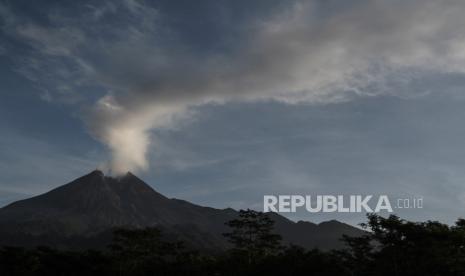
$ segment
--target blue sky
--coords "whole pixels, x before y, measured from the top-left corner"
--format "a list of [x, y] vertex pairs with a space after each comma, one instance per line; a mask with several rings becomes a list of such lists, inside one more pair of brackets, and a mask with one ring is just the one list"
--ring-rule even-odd
[[[1, 1], [0, 10], [0, 205], [48, 191], [98, 167], [116, 171], [131, 170], [167, 196], [185, 199], [198, 204], [222, 208], [261, 208], [264, 194], [387, 194], [393, 197], [420, 196], [424, 197], [424, 210], [403, 210], [399, 215], [414, 220], [434, 219], [450, 223], [463, 215], [465, 195], [465, 129], [462, 124], [465, 117], [465, 36], [463, 32], [462, 3], [451, 1], [439, 6], [432, 1], [425, 5], [415, 1], [345, 1], [343, 5], [338, 1], [148, 1], [127, 1], [75, 2], [48, 1], [31, 4], [26, 1]], [[287, 217], [315, 221], [335, 219], [355, 224], [364, 220], [362, 214], [308, 214], [300, 212]]]

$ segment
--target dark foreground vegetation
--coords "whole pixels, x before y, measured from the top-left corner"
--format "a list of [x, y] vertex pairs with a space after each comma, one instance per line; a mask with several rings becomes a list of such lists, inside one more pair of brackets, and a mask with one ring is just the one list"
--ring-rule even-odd
[[465, 220], [459, 220], [454, 227], [435, 222], [413, 223], [394, 216], [383, 218], [376, 215], [368, 215], [368, 222], [363, 225], [368, 231], [366, 235], [359, 237], [343, 237], [348, 248], [342, 250], [323, 252], [315, 249], [308, 251], [296, 245], [282, 245], [280, 236], [273, 233], [273, 222], [263, 213], [248, 210], [240, 212], [239, 218], [227, 223], [232, 230], [225, 234], [233, 246], [229, 251], [215, 254], [202, 253], [189, 250], [180, 243], [164, 241], [159, 230], [154, 228], [138, 229], [119, 229], [114, 232], [113, 241], [108, 250], [98, 251], [91, 250], [78, 252], [58, 250], [46, 247], [31, 249], [12, 247], [3, 247], [0, 251], [0, 275], [196, 275], [358, 275], [465, 275]]

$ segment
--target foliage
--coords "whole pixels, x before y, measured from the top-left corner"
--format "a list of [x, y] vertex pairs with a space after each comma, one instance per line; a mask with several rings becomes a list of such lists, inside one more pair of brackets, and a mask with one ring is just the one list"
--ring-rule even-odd
[[281, 236], [277, 234], [273, 233], [274, 227], [274, 221], [269, 218], [267, 214], [248, 209], [239, 211], [239, 217], [226, 223], [232, 230], [232, 232], [223, 234], [234, 246], [233, 253], [240, 256], [246, 256], [249, 264], [259, 259], [267, 256], [276, 254], [281, 248]]
[[343, 250], [324, 252], [317, 250], [307, 250], [295, 245], [281, 246], [280, 237], [273, 232], [273, 223], [266, 214], [249, 210], [241, 211], [238, 218], [229, 222], [231, 231], [225, 235], [235, 247], [231, 250], [221, 253], [213, 253], [189, 251], [179, 242], [167, 241], [158, 229], [153, 228], [137, 229], [115, 229], [112, 243], [106, 251], [67, 251], [46, 247], [30, 249], [11, 247], [0, 248], [0, 275], [48, 275], [222, 275], [338, 275], [342, 276], [355, 275], [359, 276], [370, 275], [465, 275], [465, 220], [460, 220], [453, 226], [431, 221], [417, 223], [403, 220], [395, 216], [385, 218], [372, 214], [368, 215], [368, 222], [363, 225], [367, 230], [366, 235], [359, 237], [344, 237], [347, 247]]
[[368, 224], [362, 225], [370, 231], [364, 236], [356, 238], [343, 237], [350, 248], [345, 253], [345, 260], [358, 275], [393, 275], [465, 275], [465, 224], [463, 220], [458, 220], [455, 226], [450, 226], [433, 221], [415, 223], [403, 220], [396, 216], [392, 215], [386, 219], [374, 214], [368, 214]]

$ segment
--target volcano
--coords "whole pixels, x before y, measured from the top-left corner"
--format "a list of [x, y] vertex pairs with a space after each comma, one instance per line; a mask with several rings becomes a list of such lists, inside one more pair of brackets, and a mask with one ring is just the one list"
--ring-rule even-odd
[[[118, 177], [105, 176], [101, 171], [96, 170], [69, 183], [38, 196], [12, 203], [0, 209], [0, 245], [34, 246], [43, 245], [66, 247], [99, 247], [108, 243], [113, 229], [118, 227], [139, 228], [151, 226], [159, 228], [170, 238], [184, 241], [193, 248], [209, 250], [225, 250], [229, 245], [221, 234], [229, 231], [224, 223], [237, 217], [238, 212], [230, 208], [220, 209], [199, 206], [183, 200], [168, 198], [157, 192], [143, 181], [131, 173]], [[299, 245], [306, 248], [334, 249], [342, 247], [341, 235], [358, 236], [365, 233], [359, 229], [335, 220], [318, 224], [302, 221], [294, 222], [273, 212], [269, 215], [275, 222], [276, 232], [282, 235], [284, 242]]]

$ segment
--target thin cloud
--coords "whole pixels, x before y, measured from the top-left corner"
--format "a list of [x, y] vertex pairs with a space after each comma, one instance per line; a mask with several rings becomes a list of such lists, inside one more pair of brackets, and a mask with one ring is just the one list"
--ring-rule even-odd
[[305, 1], [289, 2], [288, 6], [260, 17], [248, 16], [243, 23], [232, 20], [230, 24], [222, 25], [220, 40], [224, 40], [228, 48], [199, 53], [183, 42], [183, 36], [186, 32], [170, 25], [163, 11], [141, 1], [134, 0], [88, 7], [68, 16], [49, 15], [52, 24], [45, 26], [12, 14], [3, 6], [0, 11], [9, 15], [3, 31], [30, 46], [26, 56], [30, 62], [19, 63], [22, 72], [32, 80], [50, 86], [49, 91], [57, 91], [51, 97], [66, 98], [91, 86], [103, 91], [102, 96], [83, 116], [91, 134], [109, 147], [114, 157], [109, 166], [116, 172], [148, 168], [147, 155], [153, 129], [170, 126], [185, 116], [190, 107], [215, 102], [275, 100], [290, 103], [323, 103], [346, 101], [355, 95], [368, 96], [388, 94], [409, 97], [409, 91], [398, 94], [390, 88], [406, 84], [430, 72], [451, 73], [463, 73], [465, 69], [464, 3], [457, 1], [354, 1], [336, 8], [331, 2]]

